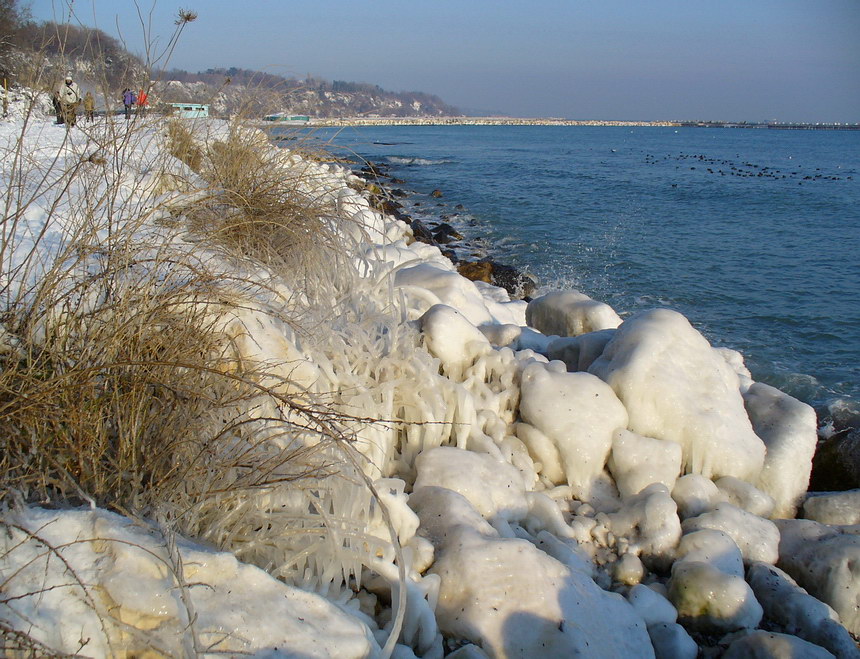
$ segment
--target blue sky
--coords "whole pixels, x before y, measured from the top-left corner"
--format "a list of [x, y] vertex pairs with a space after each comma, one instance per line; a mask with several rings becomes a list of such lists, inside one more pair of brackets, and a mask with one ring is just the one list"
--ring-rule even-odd
[[[437, 94], [452, 105], [471, 110], [526, 116], [553, 116], [580, 119], [684, 119], [860, 122], [860, 0], [445, 0], [181, 0], [137, 0], [145, 22], [151, 22], [151, 35], [165, 44], [180, 7], [198, 12], [198, 20], [188, 26], [169, 64], [192, 71], [234, 66], [281, 74], [373, 83], [394, 91], [414, 90]], [[73, 0], [75, 20], [123, 37], [134, 52], [143, 53], [142, 24], [133, 0]], [[70, 4], [59, 0], [24, 0], [37, 20], [65, 20]]]

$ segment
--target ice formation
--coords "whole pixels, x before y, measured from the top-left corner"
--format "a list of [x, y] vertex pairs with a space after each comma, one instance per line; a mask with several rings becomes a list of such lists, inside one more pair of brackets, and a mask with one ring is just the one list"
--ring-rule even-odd
[[[713, 348], [688, 320], [672, 310], [656, 309], [622, 319], [608, 306], [575, 291], [554, 292], [527, 303], [511, 300], [503, 290], [466, 281], [436, 247], [413, 241], [409, 226], [373, 209], [361, 181], [341, 166], [318, 163], [283, 150], [284, 175], [300, 168], [308, 192], [348, 221], [329, 220], [347, 258], [313, 289], [263, 268], [240, 274], [265, 280], [267, 292], [238, 305], [221, 323], [237, 364], [267, 364], [267, 384], [276, 392], [331, 405], [349, 441], [324, 454], [339, 473], [308, 490], [249, 492], [202, 539], [235, 553], [209, 550], [99, 511], [46, 511], [31, 507], [4, 513], [3, 589], [17, 598], [0, 611], [4, 624], [36, 630], [39, 640], [67, 653], [78, 650], [82, 629], [91, 640], [84, 650], [107, 655], [116, 639], [81, 604], [82, 584], [53, 588], [67, 560], [91, 590], [119, 607], [131, 650], [135, 634], [179, 637], [181, 648], [164, 641], [167, 654], [215, 643], [216, 650], [310, 656], [533, 657], [696, 657], [699, 644], [722, 643], [729, 656], [780, 652], [856, 656], [846, 628], [858, 634], [858, 540], [855, 525], [856, 494], [809, 498], [803, 512], [812, 520], [769, 520], [792, 515], [806, 488], [814, 442], [814, 417], [808, 407], [765, 385], [753, 383], [738, 352]], [[169, 189], [171, 169], [131, 160], [123, 166], [149, 168], [153, 183], [140, 206], [194, 194]], [[44, 126], [38, 139], [45, 157], [86, 151], [85, 136], [75, 133], [67, 144]], [[312, 429], [296, 426], [292, 435], [272, 432], [272, 443], [314, 445]], [[261, 396], [252, 412], [263, 420], [280, 412], [278, 399]], [[284, 302], [315, 329], [301, 332], [282, 320]], [[35, 234], [49, 218], [44, 209], [27, 217]], [[175, 249], [193, 251], [185, 235], [174, 235]], [[46, 246], [62, 239], [45, 226]], [[155, 135], [150, 152], [164, 152]]]

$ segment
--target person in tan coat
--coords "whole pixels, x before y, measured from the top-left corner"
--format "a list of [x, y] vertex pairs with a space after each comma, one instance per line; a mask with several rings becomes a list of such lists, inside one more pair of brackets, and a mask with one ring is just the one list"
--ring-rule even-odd
[[85, 95], [83, 101], [83, 105], [85, 114], [85, 118], [86, 122], [90, 122], [94, 121], [94, 115], [95, 105], [94, 98], [91, 92], [87, 91]]

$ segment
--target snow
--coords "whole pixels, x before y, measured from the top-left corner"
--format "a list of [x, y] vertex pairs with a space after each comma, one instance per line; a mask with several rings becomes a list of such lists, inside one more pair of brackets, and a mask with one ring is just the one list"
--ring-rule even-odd
[[[805, 493], [815, 442], [815, 419], [809, 407], [751, 378], [739, 352], [713, 348], [684, 316], [659, 308], [626, 318], [577, 291], [559, 291], [526, 303], [497, 288], [464, 280], [438, 248], [412, 241], [408, 226], [373, 209], [349, 170], [280, 150], [285, 176], [301, 171], [301, 189], [348, 220], [326, 219], [346, 256], [312, 287], [260, 265], [231, 265], [186, 229], [167, 230], [161, 220], [177, 221], [184, 203], [200, 199], [204, 182], [164, 151], [164, 139], [155, 124], [139, 127], [134, 148], [103, 152], [116, 176], [116, 211], [145, 209], [142, 222], [123, 229], [163, 241], [176, 254], [194, 256], [198, 267], [236, 268], [236, 277], [262, 281], [267, 294], [253, 293], [217, 321], [237, 364], [267, 365], [265, 383], [277, 393], [333, 404], [351, 441], [327, 455], [338, 476], [309, 491], [288, 488], [244, 495], [197, 542], [182, 538], [159, 525], [102, 511], [46, 509], [22, 505], [4, 511], [0, 571], [6, 597], [0, 620], [61, 651], [103, 656], [154, 649], [165, 654], [221, 653], [321, 657], [483, 657], [487, 656], [696, 657], [701, 643], [743, 630], [719, 642], [731, 653], [801, 652], [856, 656], [847, 628], [858, 634], [859, 539], [857, 524], [857, 492], [808, 497], [802, 510], [811, 520], [789, 520]], [[26, 126], [17, 106], [10, 121], [0, 122], [0, 143], [8, 149], [23, 131], [28, 167], [17, 183], [33, 200], [7, 234], [15, 248], [4, 251], [3, 282], [26, 291], [83, 227], [79, 200], [110, 183], [87, 157], [95, 148], [87, 133], [36, 120]], [[315, 445], [314, 435], [298, 424], [291, 434], [273, 430], [270, 440], [276, 446]], [[260, 420], [277, 416], [279, 400], [261, 395], [248, 414]], [[225, 135], [223, 123], [200, 123], [205, 140]], [[111, 133], [107, 124], [87, 129], [102, 142]], [[3, 195], [14, 163], [2, 158]], [[11, 280], [31, 249], [38, 258]], [[310, 322], [311, 331], [287, 320], [291, 313]], [[755, 632], [764, 619], [779, 629]], [[0, 328], [10, 351], [16, 339]], [[288, 530], [286, 519], [309, 523]]]

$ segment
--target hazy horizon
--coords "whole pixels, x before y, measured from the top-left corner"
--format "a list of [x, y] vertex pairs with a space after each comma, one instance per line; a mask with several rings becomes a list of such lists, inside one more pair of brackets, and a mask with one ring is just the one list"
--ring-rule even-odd
[[531, 3], [482, 0], [456, 3], [446, 0], [417, 4], [384, 0], [364, 5], [336, 2], [250, 0], [240, 3], [219, 0], [176, 3], [139, 1], [140, 16], [133, 0], [75, 0], [72, 4], [55, 0], [27, 1], [34, 19], [74, 22], [99, 28], [122, 39], [133, 53], [144, 54], [144, 25], [150, 24], [151, 40], [164, 47], [180, 8], [196, 11], [199, 19], [188, 25], [167, 67], [193, 71], [232, 66], [289, 76], [372, 83], [390, 91], [418, 91], [434, 94], [463, 111], [506, 114], [511, 116], [617, 120], [698, 120], [860, 123], [860, 3], [855, 0], [725, 0], [721, 3], [675, 0], [589, 4], [567, 0], [537, 0]]

